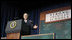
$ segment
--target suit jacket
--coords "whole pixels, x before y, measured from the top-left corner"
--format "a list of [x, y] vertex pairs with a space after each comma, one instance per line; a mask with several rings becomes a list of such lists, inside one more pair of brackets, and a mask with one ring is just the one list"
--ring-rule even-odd
[[21, 31], [21, 35], [30, 35], [31, 33], [31, 29], [33, 29], [33, 24], [31, 20], [27, 20], [27, 23], [24, 22], [24, 20], [22, 20], [22, 26]]

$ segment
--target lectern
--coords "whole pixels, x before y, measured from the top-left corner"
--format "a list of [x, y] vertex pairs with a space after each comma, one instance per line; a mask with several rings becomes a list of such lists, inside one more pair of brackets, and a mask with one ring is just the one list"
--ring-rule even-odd
[[5, 31], [7, 35], [7, 39], [19, 39], [20, 38], [20, 34], [22, 23], [22, 19], [20, 19], [18, 20], [8, 21], [7, 24]]

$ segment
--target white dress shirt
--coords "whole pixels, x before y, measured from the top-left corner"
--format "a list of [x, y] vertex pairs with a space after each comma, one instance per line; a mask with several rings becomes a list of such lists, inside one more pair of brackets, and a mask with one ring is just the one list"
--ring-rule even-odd
[[25, 23], [27, 23], [27, 20], [24, 20]]

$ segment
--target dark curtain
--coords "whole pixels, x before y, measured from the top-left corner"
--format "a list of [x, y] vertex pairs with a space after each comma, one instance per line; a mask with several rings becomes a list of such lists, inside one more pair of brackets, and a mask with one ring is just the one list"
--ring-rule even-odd
[[[5, 29], [8, 21], [14, 20], [15, 18], [17, 19], [22, 19], [22, 17], [23, 15], [22, 15], [25, 12], [29, 13], [30, 16], [29, 17], [30, 20], [32, 20], [34, 24], [37, 24], [39, 26], [39, 18], [38, 17], [39, 17], [38, 9], [35, 9], [30, 11], [29, 12], [25, 11], [22, 9], [17, 7], [13, 7], [13, 6], [8, 6], [6, 1], [3, 1], [1, 2], [1, 37], [3, 37], [6, 36]], [[38, 34], [39, 33], [39, 27], [37, 28], [37, 30], [32, 30], [31, 34]], [[17, 18], [16, 17], [17, 17]]]
[[10, 21], [14, 19], [14, 17], [18, 17], [19, 15], [18, 11], [19, 13], [19, 9], [17, 8], [7, 6], [7, 3], [3, 1], [1, 4], [1, 36], [6, 36], [5, 31], [6, 25], [8, 20], [9, 21]]

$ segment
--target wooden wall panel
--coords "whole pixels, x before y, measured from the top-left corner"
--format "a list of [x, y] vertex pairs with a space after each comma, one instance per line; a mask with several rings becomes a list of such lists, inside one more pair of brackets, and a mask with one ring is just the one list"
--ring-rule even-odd
[[56, 11], [61, 11], [69, 9], [71, 9], [71, 6], [65, 6], [67, 7], [63, 7], [55, 9], [44, 11], [40, 13], [40, 19], [39, 30], [39, 34], [40, 32], [40, 25], [42, 20], [45, 20], [45, 15], [49, 13], [58, 12]]
[[45, 15], [49, 13], [58, 12], [56, 11], [61, 11], [69, 9], [71, 9], [71, 6], [65, 6], [67, 7], [63, 7], [55, 9], [44, 11], [40, 13], [40, 21], [43, 20], [45, 20]]

